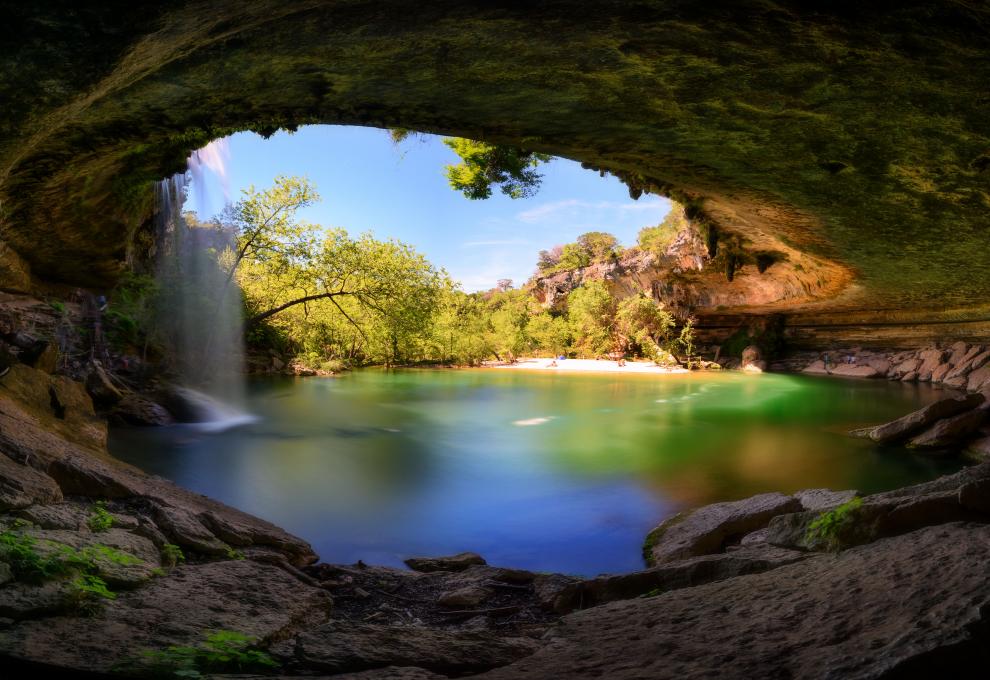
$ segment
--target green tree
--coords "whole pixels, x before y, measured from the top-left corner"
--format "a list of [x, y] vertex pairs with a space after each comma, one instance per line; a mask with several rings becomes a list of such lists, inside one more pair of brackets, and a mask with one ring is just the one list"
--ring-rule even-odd
[[561, 254], [557, 264], [553, 271], [567, 271], [585, 267], [591, 264], [591, 257], [587, 250], [576, 243], [569, 243], [562, 246]]
[[574, 346], [580, 353], [590, 356], [601, 356], [614, 350], [616, 342], [615, 334], [615, 322], [617, 303], [603, 281], [591, 281], [572, 291], [568, 297], [568, 316], [574, 338]]
[[562, 316], [554, 316], [545, 311], [534, 314], [529, 318], [526, 329], [526, 333], [529, 337], [534, 348], [550, 355], [557, 356], [566, 353], [572, 341], [571, 330], [566, 317]]
[[585, 233], [578, 237], [577, 244], [587, 255], [588, 259], [593, 262], [597, 262], [604, 261], [619, 253], [618, 239], [613, 235], [605, 232], [595, 231]]
[[523, 150], [517, 147], [491, 144], [485, 142], [460, 138], [444, 138], [443, 143], [456, 153], [461, 159], [459, 163], [446, 166], [445, 172], [451, 187], [472, 200], [477, 200], [490, 198], [493, 186], [498, 186], [502, 193], [514, 199], [532, 196], [539, 188], [542, 178], [535, 168], [553, 159], [550, 155]]
[[663, 305], [652, 298], [641, 293], [622, 300], [618, 305], [616, 319], [616, 328], [625, 348], [635, 350], [659, 364], [667, 364], [676, 363], [673, 353], [676, 340], [673, 334], [676, 323], [674, 316], [664, 309]]
[[639, 231], [637, 241], [639, 246], [644, 250], [661, 254], [673, 243], [679, 233], [689, 227], [689, 223], [684, 213], [683, 208], [675, 204], [667, 214], [662, 222], [656, 226], [643, 228]]

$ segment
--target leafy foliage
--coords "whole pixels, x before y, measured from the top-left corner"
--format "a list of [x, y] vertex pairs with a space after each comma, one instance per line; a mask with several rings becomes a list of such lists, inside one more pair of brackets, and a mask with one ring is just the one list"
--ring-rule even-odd
[[103, 532], [108, 530], [113, 526], [114, 520], [112, 514], [107, 511], [105, 501], [97, 501], [92, 508], [87, 524], [91, 531], [95, 533]]
[[837, 550], [841, 547], [843, 534], [849, 531], [857, 521], [859, 512], [863, 503], [861, 498], [857, 497], [829, 511], [821, 513], [808, 527], [806, 539], [810, 544], [823, 543], [830, 550]]
[[200, 678], [205, 673], [265, 672], [277, 667], [277, 662], [269, 655], [256, 647], [257, 639], [236, 631], [218, 630], [207, 635], [205, 641], [196, 646], [171, 646], [163, 650], [146, 650], [131, 664], [156, 677]]
[[527, 151], [513, 146], [497, 145], [461, 138], [444, 138], [443, 142], [461, 158], [461, 163], [446, 166], [446, 175], [451, 187], [472, 200], [491, 198], [493, 185], [499, 187], [502, 193], [513, 199], [529, 197], [536, 193], [542, 180], [541, 176], [535, 169], [538, 165], [551, 161], [551, 155]]
[[539, 274], [546, 275], [562, 271], [569, 271], [587, 266], [593, 263], [605, 261], [618, 256], [621, 252], [621, 248], [616, 237], [606, 232], [592, 231], [580, 235], [575, 242], [556, 246], [550, 250], [540, 251], [537, 265]]
[[185, 562], [185, 555], [179, 546], [171, 543], [166, 543], [161, 547], [162, 562], [169, 568], [173, 568], [181, 562]]
[[679, 233], [689, 227], [688, 222], [683, 208], [675, 205], [667, 214], [662, 222], [658, 225], [641, 229], [638, 234], [637, 243], [641, 249], [662, 255], [674, 241]]

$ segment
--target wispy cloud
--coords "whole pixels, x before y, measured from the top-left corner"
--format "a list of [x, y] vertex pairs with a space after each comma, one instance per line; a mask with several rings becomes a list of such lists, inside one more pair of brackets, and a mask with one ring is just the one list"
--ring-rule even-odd
[[572, 199], [551, 202], [517, 213], [516, 217], [521, 221], [529, 223], [536, 223], [564, 216], [572, 215], [579, 212], [596, 211], [600, 213], [611, 212], [620, 214], [650, 211], [663, 211], [669, 206], [669, 202], [664, 199], [658, 198], [654, 200], [631, 202], [600, 201], [595, 202]]

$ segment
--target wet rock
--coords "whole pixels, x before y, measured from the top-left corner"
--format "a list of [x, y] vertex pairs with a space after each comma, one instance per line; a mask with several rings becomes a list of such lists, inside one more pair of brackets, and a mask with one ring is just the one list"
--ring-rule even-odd
[[830, 372], [826, 369], [823, 360], [816, 360], [801, 370], [803, 373], [817, 375], [825, 375]]
[[533, 587], [536, 598], [542, 608], [549, 611], [559, 611], [558, 598], [570, 588], [582, 582], [582, 579], [562, 574], [539, 574], [533, 582]]
[[0, 241], [0, 289], [7, 291], [24, 293], [31, 292], [32, 286], [30, 268], [26, 261], [3, 241]]
[[984, 479], [967, 483], [960, 487], [958, 497], [960, 505], [969, 510], [990, 515], [990, 479]]
[[981, 407], [952, 417], [941, 420], [929, 429], [910, 440], [907, 444], [908, 448], [930, 451], [944, 450], [957, 445], [961, 443], [987, 422], [990, 415], [990, 410]]
[[49, 374], [54, 374], [58, 367], [59, 352], [56, 344], [49, 342], [44, 342], [36, 358], [30, 363], [37, 369]]
[[917, 370], [919, 381], [930, 381], [935, 370], [942, 362], [946, 354], [943, 350], [935, 348], [921, 351], [917, 357], [922, 361]]
[[947, 361], [953, 368], [959, 364], [970, 349], [968, 344], [962, 341], [958, 341], [952, 345], [951, 345], [949, 349], [951, 353], [949, 358]]
[[938, 421], [978, 407], [985, 401], [982, 395], [975, 394], [962, 397], [952, 397], [940, 400], [902, 417], [889, 423], [875, 427], [869, 436], [875, 442], [879, 444], [888, 444], [903, 440], [923, 430]]
[[969, 374], [967, 381], [967, 389], [971, 391], [976, 391], [984, 388], [990, 386], [990, 365], [986, 365]]
[[[145, 649], [164, 649], [171, 645], [187, 646], [200, 644], [211, 631], [230, 630], [261, 639], [281, 639], [302, 629], [322, 623], [329, 613], [330, 599], [326, 591], [308, 586], [279, 568], [250, 561], [224, 561], [181, 566], [135, 590], [122, 592], [92, 617], [62, 616], [40, 620], [25, 621], [0, 632], [0, 652], [21, 658], [90, 671], [105, 672], [117, 665], [140, 656]], [[1, 588], [0, 599], [7, 589]]]
[[97, 451], [106, 450], [106, 423], [95, 414], [91, 400], [82, 385], [63, 376], [52, 376], [22, 364], [13, 366], [0, 383], [0, 445], [8, 456], [22, 461], [26, 452], [20, 451], [25, 441], [39, 442], [38, 449], [55, 448], [55, 455], [61, 450], [82, 448]]
[[50, 505], [36, 505], [19, 510], [14, 515], [29, 522], [43, 529], [59, 529], [77, 531], [88, 530], [87, 524], [90, 514], [89, 507], [81, 503], [69, 502], [63, 502]]
[[797, 513], [775, 517], [770, 521], [767, 540], [770, 544], [787, 549], [821, 551], [846, 549], [887, 537], [896, 536], [923, 528], [955, 521], [982, 521], [986, 518], [961, 504], [959, 487], [900, 497], [867, 496], [859, 507], [850, 509], [844, 521], [834, 525], [826, 536], [811, 530], [812, 525], [823, 513], [815, 511]]
[[644, 549], [644, 556], [649, 564], [656, 565], [696, 556], [720, 552], [728, 540], [765, 527], [773, 516], [798, 511], [801, 507], [799, 499], [777, 493], [767, 493], [738, 501], [718, 503], [681, 513], [661, 524], [648, 535]]
[[7, 511], [26, 507], [37, 504], [56, 503], [62, 501], [62, 492], [54, 480], [42, 472], [26, 465], [15, 462], [0, 452], [0, 511]]
[[931, 378], [931, 382], [940, 384], [945, 377], [952, 369], [952, 365], [949, 363], [943, 363], [934, 369]]
[[919, 374], [915, 371], [911, 371], [903, 376], [901, 379], [902, 382], [912, 382], [917, 381]]
[[5, 584], [13, 579], [13, 573], [9, 565], [3, 562], [0, 562], [0, 585]]
[[[449, 680], [447, 675], [439, 675], [421, 668], [388, 666], [383, 668], [333, 676], [333, 680]], [[270, 680], [270, 676], [261, 677], [257, 680]]]
[[464, 552], [453, 556], [409, 558], [404, 561], [407, 566], [415, 571], [424, 572], [449, 571], [462, 571], [474, 565], [486, 565], [487, 563], [480, 555], [470, 552]]
[[942, 382], [943, 385], [956, 389], [964, 389], [967, 385], [968, 379], [964, 374], [956, 377], [950, 378], [946, 377]]
[[451, 591], [443, 593], [438, 597], [437, 602], [440, 606], [453, 608], [462, 607], [476, 607], [491, 598], [494, 592], [491, 589], [476, 585], [464, 587]]
[[113, 405], [119, 402], [123, 399], [123, 395], [113, 383], [99, 362], [92, 362], [89, 373], [86, 378], [85, 385], [87, 391], [96, 405], [104, 407]]
[[[35, 550], [43, 557], [57, 555], [67, 546], [78, 551], [89, 551], [98, 574], [113, 586], [133, 588], [152, 578], [153, 570], [159, 566], [159, 551], [149, 540], [124, 530], [112, 528], [98, 533], [85, 533], [67, 530], [24, 529], [22, 533], [35, 539]], [[113, 553], [101, 551], [101, 545], [126, 554], [121, 561], [117, 561]], [[134, 558], [133, 564], [129, 558]]]
[[540, 645], [536, 641], [523, 638], [503, 638], [487, 632], [477, 631], [454, 632], [415, 626], [391, 626], [371, 624], [359, 624], [343, 621], [331, 621], [313, 630], [305, 632], [292, 641], [275, 646], [272, 652], [309, 671], [337, 673], [362, 671], [390, 666], [412, 666], [445, 674], [460, 674], [482, 671], [507, 664], [533, 653]]
[[901, 378], [905, 375], [912, 373], [918, 374], [918, 370], [922, 363], [921, 359], [915, 358], [910, 358], [903, 361], [894, 367], [891, 372], [894, 377]]
[[767, 545], [752, 544], [724, 554], [700, 556], [633, 573], [611, 576], [604, 576], [565, 585], [555, 595], [552, 602], [553, 612], [564, 613], [600, 605], [609, 602], [643, 596], [655, 596], [662, 592], [709, 583], [748, 574], [760, 573], [802, 560], [807, 556], [800, 552]]
[[[18, 620], [54, 615], [69, 607], [70, 587], [65, 580], [35, 584], [16, 582], [10, 582], [0, 589], [0, 617]], [[2, 643], [2, 636], [0, 636], [0, 652], [6, 651]]]
[[170, 538], [172, 542], [178, 545], [206, 555], [223, 555], [228, 552], [229, 546], [219, 539], [205, 527], [203, 523], [191, 512], [183, 508], [156, 503], [152, 505], [154, 521], [165, 535]]
[[766, 362], [761, 360], [757, 360], [749, 363], [742, 366], [742, 371], [749, 373], [760, 373], [764, 372], [767, 368]]
[[800, 491], [794, 494], [794, 497], [798, 499], [804, 510], [815, 511], [821, 511], [828, 510], [843, 504], [851, 500], [857, 496], [858, 492], [854, 490], [838, 491], [834, 491], [827, 489], [810, 489]]
[[480, 676], [486, 680], [545, 678], [631, 680], [649, 677], [656, 680], [707, 677], [832, 679], [893, 677], [890, 669], [904, 669], [905, 677], [967, 677], [984, 656], [984, 632], [990, 615], [990, 590], [986, 586], [986, 565], [990, 560], [990, 527], [951, 523], [880, 541], [836, 555], [817, 556], [767, 572], [664, 593], [655, 597], [614, 602], [566, 616], [550, 633], [550, 643], [530, 657]]
[[114, 418], [128, 425], [143, 426], [162, 426], [172, 424], [174, 419], [169, 411], [163, 406], [151, 400], [133, 393], [129, 393], [117, 402], [110, 415]]
[[978, 462], [990, 461], [990, 436], [985, 436], [976, 439], [968, 443], [966, 447], [965, 454], [970, 458]]
[[866, 378], [872, 378], [881, 377], [876, 369], [868, 365], [842, 364], [837, 364], [831, 371], [832, 375], [845, 377]]

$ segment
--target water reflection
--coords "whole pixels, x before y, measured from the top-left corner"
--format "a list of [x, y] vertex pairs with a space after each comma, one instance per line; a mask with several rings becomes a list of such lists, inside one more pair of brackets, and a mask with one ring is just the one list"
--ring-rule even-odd
[[642, 536], [658, 521], [684, 507], [774, 490], [791, 491], [809, 487], [854, 488], [871, 492], [926, 479], [952, 468], [952, 463], [926, 461], [901, 450], [879, 451], [844, 434], [850, 428], [895, 417], [940, 396], [932, 387], [867, 381], [850, 382], [789, 376], [697, 375], [670, 376], [552, 375], [525, 372], [479, 371], [362, 371], [338, 379], [258, 380], [250, 388], [250, 408], [262, 421], [244, 429], [208, 437], [184, 428], [114, 431], [111, 444], [115, 454], [146, 469], [268, 519], [309, 540], [326, 561], [365, 561], [397, 565], [408, 555], [477, 550], [497, 564], [586, 574], [639, 568]]

